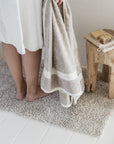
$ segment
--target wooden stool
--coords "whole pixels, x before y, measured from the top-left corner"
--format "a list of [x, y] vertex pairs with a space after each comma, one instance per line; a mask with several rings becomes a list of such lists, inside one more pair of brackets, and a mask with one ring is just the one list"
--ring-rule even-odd
[[[96, 86], [97, 73], [98, 65], [99, 63], [103, 64], [102, 74], [103, 78], [103, 79], [105, 82], [109, 82], [109, 98], [114, 99], [114, 50], [108, 51], [110, 52], [103, 53], [102, 51], [100, 52], [97, 51], [98, 47], [97, 47], [89, 41], [87, 40], [86, 39], [86, 44], [87, 60], [87, 80], [86, 91], [89, 92], [90, 92], [90, 90], [93, 92], [95, 92]], [[106, 30], [105, 31], [109, 32], [114, 35], [114, 31]]]

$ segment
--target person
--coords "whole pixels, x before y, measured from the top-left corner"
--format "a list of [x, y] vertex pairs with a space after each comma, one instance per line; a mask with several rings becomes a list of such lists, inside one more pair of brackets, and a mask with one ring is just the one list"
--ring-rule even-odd
[[[42, 21], [42, 15], [41, 11], [42, 5], [41, 6], [42, 0], [19, 0], [19, 5], [21, 22], [22, 26], [23, 38], [25, 49], [25, 54], [20, 54], [17, 50], [15, 46], [9, 43], [2, 42], [2, 47], [3, 55], [7, 64], [13, 79], [15, 83], [17, 92], [16, 95], [16, 99], [19, 100], [23, 100], [26, 96], [26, 100], [30, 102], [48, 95], [48, 94], [43, 91], [38, 83], [38, 77], [40, 66], [42, 51]], [[55, 0], [58, 6], [62, 4], [63, 0]], [[25, 76], [26, 74], [26, 79], [23, 77], [22, 68], [24, 65]]]

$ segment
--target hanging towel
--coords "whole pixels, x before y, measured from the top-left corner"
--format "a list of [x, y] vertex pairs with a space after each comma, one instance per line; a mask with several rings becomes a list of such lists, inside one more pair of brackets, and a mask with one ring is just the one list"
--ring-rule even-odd
[[44, 43], [43, 54], [44, 56], [42, 60], [43, 60], [43, 70], [41, 78], [41, 89], [47, 93], [53, 92], [57, 90], [59, 91], [60, 101], [62, 106], [65, 107], [69, 107], [73, 104], [74, 106], [77, 102], [77, 101], [83, 93], [85, 88], [84, 83], [84, 79], [82, 73], [82, 72], [78, 50], [77, 42], [75, 36], [73, 28], [72, 15], [70, 7], [67, 0], [64, 0], [62, 5], [58, 6], [55, 1], [56, 0], [44, 0], [43, 5], [43, 33]]

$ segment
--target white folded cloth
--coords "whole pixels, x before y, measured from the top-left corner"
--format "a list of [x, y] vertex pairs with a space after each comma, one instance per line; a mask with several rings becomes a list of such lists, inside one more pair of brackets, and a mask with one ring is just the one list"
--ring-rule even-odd
[[[101, 51], [105, 53], [109, 51], [114, 49], [114, 36], [112, 36], [112, 38], [111, 42], [110, 42], [106, 44], [101, 44], [99, 41], [99, 40], [94, 39], [91, 35], [91, 33], [88, 34], [83, 37], [92, 43], [99, 48], [97, 50], [99, 53]], [[106, 33], [107, 33], [107, 32], [106, 31]]]

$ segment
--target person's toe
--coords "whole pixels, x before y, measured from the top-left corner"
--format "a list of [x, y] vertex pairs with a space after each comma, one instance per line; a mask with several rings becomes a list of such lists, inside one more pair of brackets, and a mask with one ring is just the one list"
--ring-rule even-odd
[[17, 93], [16, 98], [18, 100], [23, 100], [25, 98], [25, 94], [21, 93]]

